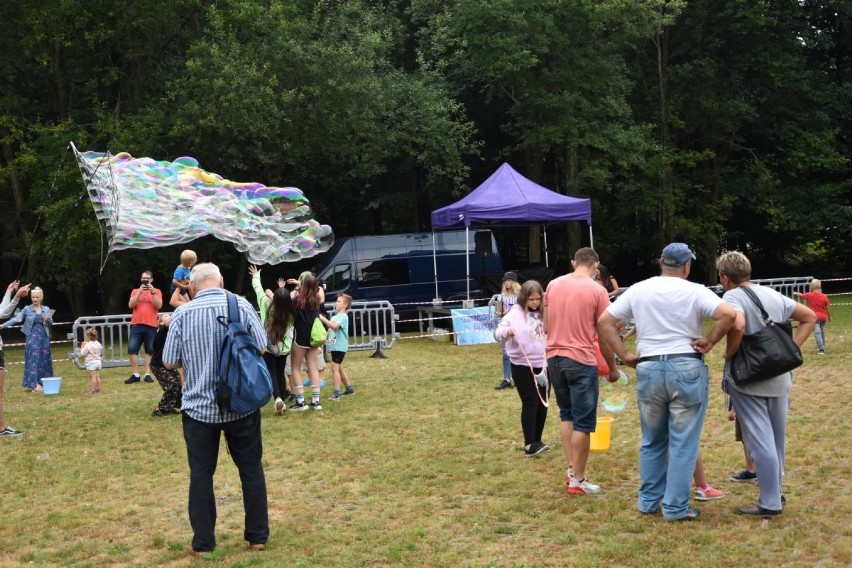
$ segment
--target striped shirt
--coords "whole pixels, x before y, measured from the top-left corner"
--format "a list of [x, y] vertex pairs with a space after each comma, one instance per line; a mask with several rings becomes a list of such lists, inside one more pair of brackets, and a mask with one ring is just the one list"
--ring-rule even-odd
[[[227, 329], [216, 320], [217, 316], [227, 316], [227, 299], [224, 290], [218, 287], [200, 290], [193, 300], [180, 306], [174, 311], [161, 360], [168, 365], [183, 365], [185, 380], [182, 397], [182, 409], [190, 418], [207, 423], [230, 422], [247, 416], [228, 412], [221, 412], [216, 402], [220, 349]], [[253, 307], [244, 298], [236, 297], [241, 320], [246, 326], [259, 349], [264, 349], [267, 341], [264, 329]]]

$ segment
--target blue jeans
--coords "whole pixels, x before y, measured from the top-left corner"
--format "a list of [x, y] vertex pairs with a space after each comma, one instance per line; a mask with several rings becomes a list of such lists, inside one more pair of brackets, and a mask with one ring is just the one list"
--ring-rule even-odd
[[825, 351], [825, 326], [826, 322], [817, 321], [814, 330], [814, 337], [819, 351]]
[[511, 362], [509, 356], [504, 345], [500, 348], [502, 348], [502, 359], [503, 379], [512, 379]]
[[149, 355], [153, 354], [154, 350], [154, 341], [157, 332], [157, 328], [142, 324], [132, 324], [130, 328], [128, 339], [128, 354], [138, 355], [143, 343], [145, 347], [145, 353]]
[[599, 391], [599, 383], [596, 365], [584, 365], [564, 356], [555, 356], [547, 359], [548, 373], [556, 398], [559, 407], [560, 421], [565, 422], [573, 422], [573, 431], [590, 433], [596, 430], [596, 414]]
[[664, 518], [674, 520], [685, 516], [689, 503], [692, 478], [699, 450], [699, 441], [708, 402], [708, 372], [703, 360], [692, 358], [678, 358], [669, 360], [641, 362], [636, 368], [637, 396], [642, 434], [639, 459], [641, 480], [638, 501], [638, 510], [648, 513], [655, 512], [661, 504]]

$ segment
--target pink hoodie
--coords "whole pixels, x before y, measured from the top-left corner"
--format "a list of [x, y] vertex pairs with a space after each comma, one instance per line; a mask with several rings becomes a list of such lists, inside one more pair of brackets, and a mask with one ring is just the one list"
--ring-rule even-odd
[[[546, 366], [545, 351], [547, 342], [539, 310], [528, 312], [516, 303], [501, 321], [495, 331], [495, 338], [504, 342], [507, 354], [513, 364], [526, 366], [531, 365], [535, 368], [541, 368]], [[515, 335], [507, 338], [508, 329], [514, 329]]]

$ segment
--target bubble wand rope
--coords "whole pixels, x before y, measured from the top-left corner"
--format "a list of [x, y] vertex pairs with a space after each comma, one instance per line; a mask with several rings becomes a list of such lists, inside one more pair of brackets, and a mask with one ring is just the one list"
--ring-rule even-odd
[[[518, 345], [530, 369], [536, 393], [542, 404], [545, 408], [549, 407], [550, 385], [549, 378], [546, 366], [542, 367], [541, 375], [536, 375], [534, 368], [531, 364], [525, 351], [519, 341]], [[545, 388], [545, 399], [542, 399], [540, 391], [541, 388]], [[545, 384], [541, 386], [538, 381], [539, 376], [543, 377]]]

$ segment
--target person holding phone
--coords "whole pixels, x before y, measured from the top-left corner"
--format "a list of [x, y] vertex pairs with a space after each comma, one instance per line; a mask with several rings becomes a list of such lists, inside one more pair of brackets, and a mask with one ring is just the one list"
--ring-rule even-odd
[[132, 291], [128, 305], [132, 312], [130, 330], [128, 340], [128, 356], [131, 366], [132, 374], [124, 383], [129, 384], [140, 382], [138, 355], [143, 343], [145, 347], [145, 371], [144, 382], [152, 383], [150, 364], [152, 355], [154, 351], [154, 341], [158, 327], [158, 311], [163, 305], [162, 292], [153, 285], [153, 274], [149, 269], [141, 273], [140, 286]]

